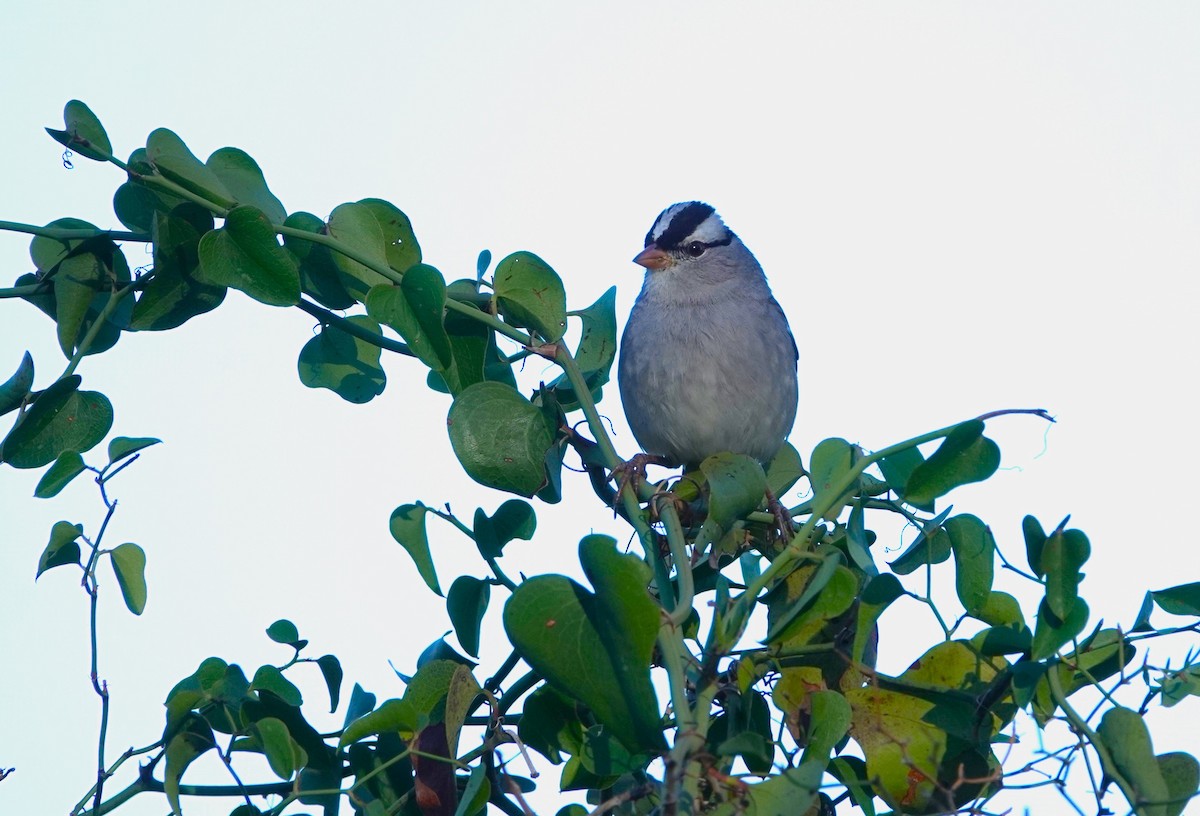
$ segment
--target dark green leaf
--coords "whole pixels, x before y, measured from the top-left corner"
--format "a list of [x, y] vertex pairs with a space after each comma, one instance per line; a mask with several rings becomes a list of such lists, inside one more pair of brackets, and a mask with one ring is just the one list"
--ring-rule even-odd
[[1151, 592], [1151, 594], [1156, 604], [1166, 612], [1170, 614], [1192, 616], [1200, 616], [1200, 581]]
[[471, 386], [458, 395], [451, 406], [447, 422], [452, 446], [465, 471], [476, 481], [487, 486], [530, 497], [546, 483], [545, 463], [546, 455], [553, 443], [554, 431], [542, 412], [512, 388], [501, 383], [483, 382]]
[[605, 379], [615, 357], [617, 348], [616, 297], [616, 286], [609, 288], [597, 301], [579, 313], [582, 323], [581, 339], [574, 356], [579, 369], [586, 375], [596, 372], [605, 372]]
[[[331, 323], [322, 327], [319, 333], [305, 344], [298, 358], [298, 371], [301, 382], [311, 388], [325, 388], [333, 391], [345, 400], [355, 404], [365, 403], [382, 393], [386, 385], [386, 375], [380, 364], [381, 351], [380, 347], [345, 332], [336, 324]], [[380, 325], [366, 315], [349, 316], [348, 321], [378, 335]]]
[[[1117, 768], [1135, 790], [1137, 802], [1166, 803], [1170, 797], [1168, 787], [1152, 749], [1151, 738], [1143, 718], [1136, 712], [1120, 706], [1115, 706], [1105, 712], [1095, 733], [1103, 743]], [[1153, 816], [1161, 816], [1165, 811], [1165, 805], [1148, 805], [1144, 812]]]
[[700, 535], [708, 541], [717, 541], [738, 522], [762, 503], [766, 488], [766, 478], [760, 463], [743, 454], [719, 453], [704, 460], [699, 467], [704, 474], [709, 488], [709, 511]]
[[123, 543], [112, 550], [110, 554], [113, 568], [125, 602], [129, 610], [136, 615], [141, 615], [144, 610], [147, 599], [147, 587], [144, 573], [146, 561], [144, 552], [140, 546], [132, 543]]
[[278, 199], [270, 191], [260, 168], [253, 158], [239, 148], [225, 147], [214, 152], [205, 164], [221, 182], [234, 200], [239, 204], [252, 206], [258, 209], [274, 224], [282, 224], [286, 216], [286, 210]]
[[525, 744], [540, 753], [555, 765], [563, 763], [562, 754], [575, 755], [581, 751], [585, 727], [581, 720], [580, 708], [575, 701], [561, 694], [548, 684], [543, 684], [525, 699], [522, 708], [522, 716], [518, 726], [518, 735]]
[[113, 242], [106, 236], [101, 235], [102, 231], [96, 225], [81, 219], [67, 217], [56, 219], [45, 225], [49, 229], [88, 230], [96, 233], [95, 237], [62, 239], [42, 235], [38, 235], [31, 239], [29, 251], [31, 259], [38, 271], [38, 278], [46, 277], [51, 274], [56, 266], [68, 257], [100, 248], [113, 246]]
[[389, 523], [390, 532], [397, 542], [403, 546], [415, 563], [422, 578], [430, 589], [438, 595], [442, 595], [430, 552], [425, 523], [427, 508], [420, 504], [405, 504], [395, 509], [391, 515]]
[[295, 685], [285, 678], [279, 669], [273, 666], [266, 665], [260, 667], [256, 672], [250, 686], [250, 690], [270, 692], [279, 698], [286, 704], [293, 707], [300, 707], [303, 702], [301, 693]]
[[872, 578], [862, 590], [856, 623], [855, 638], [852, 650], [852, 658], [857, 661], [864, 661], [864, 656], [875, 636], [877, 621], [882, 614], [895, 600], [904, 595], [903, 587], [894, 575], [883, 573]]
[[316, 661], [324, 679], [329, 693], [331, 706], [330, 713], [336, 711], [339, 702], [341, 685], [343, 678], [343, 671], [337, 657], [331, 654], [320, 656]]
[[834, 488], [850, 471], [858, 457], [858, 449], [843, 439], [832, 438], [821, 441], [814, 450], [810, 462], [810, 482], [815, 495], [813, 499], [814, 507], [823, 507], [829, 502], [828, 508], [821, 516], [831, 521], [836, 519], [842, 509], [853, 494], [853, 485], [843, 490], [840, 495], [834, 496]]
[[113, 415], [111, 403], [102, 393], [76, 390], [81, 380], [76, 374], [57, 381], [44, 391], [27, 411], [21, 416], [0, 447], [0, 459], [17, 468], [36, 468], [51, 463], [66, 451], [86, 452], [102, 440], [111, 428]]
[[929, 459], [914, 468], [904, 488], [905, 500], [917, 505], [928, 504], [958, 486], [987, 479], [997, 470], [1000, 460], [1000, 450], [993, 441], [983, 436], [984, 422], [977, 420], [972, 420], [961, 424], [947, 436], [939, 447]]
[[503, 503], [496, 511], [494, 515], [490, 517], [480, 508], [476, 510], [473, 523], [473, 530], [477, 546], [485, 558], [501, 558], [503, 547], [513, 539], [531, 540], [536, 530], [536, 515], [533, 508], [529, 503], [519, 499], [512, 499]]
[[659, 609], [645, 589], [650, 579], [650, 568], [636, 556], [619, 554], [612, 539], [602, 536], [589, 536], [580, 543], [580, 561], [595, 590], [594, 595], [564, 576], [544, 575], [528, 579], [518, 587], [504, 608], [504, 625], [513, 644], [524, 659], [561, 693], [585, 703], [595, 715], [631, 752], [658, 751], [664, 747], [658, 706], [650, 679], [650, 663], [659, 624]]
[[109, 466], [148, 447], [161, 443], [160, 439], [150, 437], [132, 438], [120, 436], [112, 439], [108, 446]]
[[1172, 752], [1155, 757], [1167, 788], [1169, 804], [1164, 807], [1163, 816], [1180, 816], [1200, 788], [1200, 765], [1194, 757], [1184, 752]]
[[[283, 238], [285, 247], [297, 259], [302, 290], [329, 309], [345, 309], [357, 302], [342, 283], [341, 272], [335, 263], [330, 249], [313, 241], [285, 234]], [[326, 227], [325, 222], [313, 214], [305, 212], [294, 212], [284, 222], [285, 227], [324, 236]]]
[[989, 528], [976, 515], [964, 514], [949, 519], [943, 527], [950, 541], [955, 561], [957, 595], [968, 614], [976, 614], [988, 601], [994, 577], [995, 541]]
[[299, 755], [303, 752], [295, 745], [285, 724], [279, 719], [267, 717], [257, 721], [251, 725], [251, 732], [258, 740], [273, 772], [281, 779], [288, 780], [303, 763]]
[[1042, 553], [1047, 537], [1041, 525], [1036, 518], [1031, 515], [1026, 515], [1022, 522], [1022, 530], [1026, 548], [1027, 562], [1034, 574], [1040, 577], [1044, 576], [1045, 572], [1041, 565]]
[[231, 207], [235, 203], [229, 191], [215, 173], [201, 162], [175, 133], [165, 128], [158, 128], [147, 137], [146, 158], [160, 174], [190, 191], [223, 207]]
[[279, 619], [273, 623], [267, 628], [266, 633], [271, 640], [275, 642], [287, 645], [293, 645], [301, 641], [297, 628], [290, 620], [284, 619]]
[[490, 599], [490, 585], [485, 581], [464, 575], [457, 578], [451, 586], [446, 598], [448, 613], [458, 641], [469, 655], [478, 658], [480, 627]]
[[395, 271], [403, 273], [422, 261], [422, 253], [408, 216], [389, 202], [381, 199], [368, 198], [360, 200], [358, 204], [364, 207], [375, 216], [383, 237], [387, 264]]
[[40, 498], [49, 498], [56, 495], [79, 474], [85, 470], [86, 466], [80, 454], [74, 451], [67, 451], [60, 455], [54, 463], [41, 478], [36, 486], [34, 496]]
[[794, 486], [797, 481], [806, 474], [799, 454], [791, 444], [787, 441], [767, 466], [766, 473], [767, 485], [776, 497], [781, 497]]
[[1133, 632], [1151, 632], [1156, 630], [1150, 622], [1150, 620], [1154, 605], [1152, 592], [1147, 591], [1144, 596], [1143, 601], [1133, 625], [1128, 631]]
[[923, 566], [944, 562], [950, 557], [952, 550], [951, 540], [942, 525], [952, 508], [948, 508], [935, 518], [924, 523], [921, 532], [910, 546], [899, 557], [889, 564], [893, 572], [904, 576]]
[[17, 370], [0, 388], [0, 417], [18, 408], [31, 390], [34, 382], [34, 366], [32, 358], [29, 352], [25, 352]]
[[865, 762], [860, 758], [850, 755], [840, 755], [831, 760], [828, 771], [836, 780], [846, 788], [851, 802], [863, 812], [863, 816], [876, 816], [874, 805], [875, 794], [870, 785]]
[[[326, 228], [328, 235], [359, 256], [378, 267], [388, 267], [387, 246], [379, 223], [371, 209], [364, 205], [355, 203], [346, 203], [335, 208], [330, 217]], [[365, 301], [367, 293], [372, 287], [382, 284], [392, 284], [392, 280], [374, 269], [335, 250], [331, 251], [333, 260], [341, 273], [341, 284], [356, 300]]]
[[165, 330], [177, 327], [193, 317], [213, 310], [224, 301], [226, 286], [203, 283], [196, 278], [199, 268], [199, 244], [201, 237], [214, 228], [211, 214], [188, 202], [167, 213], [156, 212], [151, 215], [152, 235], [154, 246], [154, 275], [140, 295], [133, 309], [129, 325], [130, 330]]
[[1054, 614], [1044, 598], [1039, 607], [1038, 616], [1032, 644], [1032, 660], [1042, 660], [1052, 656], [1061, 647], [1072, 640], [1083, 630], [1089, 616], [1088, 604], [1080, 597], [1073, 605], [1067, 618], [1061, 619]]
[[472, 768], [454, 816], [476, 816], [485, 812], [487, 803], [491, 793], [491, 785], [487, 776], [487, 767], [482, 763]]
[[202, 717], [189, 712], [179, 724], [173, 729], [170, 735], [164, 735], [166, 742], [165, 757], [164, 790], [173, 813], [182, 814], [179, 797], [180, 780], [187, 767], [197, 758], [216, 745], [212, 729]]
[[355, 683], [349, 701], [343, 726], [345, 726], [374, 709], [376, 701], [375, 695], [365, 691], [359, 684]]
[[[808, 607], [826, 588], [837, 573], [842, 563], [842, 553], [837, 550], [830, 550], [815, 570], [798, 596], [772, 608], [771, 623], [765, 639], [768, 643], [778, 641], [798, 615]], [[839, 605], [844, 609], [849, 606], [857, 589], [856, 581], [844, 582], [844, 588], [840, 591], [830, 593], [825, 597], [840, 596], [844, 599]]]
[[[180, 206], [187, 205], [208, 214], [208, 211], [185, 199], [160, 190], [154, 189], [141, 182], [131, 179], [120, 186], [116, 191], [113, 198], [113, 210], [119, 220], [130, 230], [144, 234], [151, 234], [156, 215], [168, 213]], [[144, 164], [144, 149], [138, 149], [130, 158], [129, 165], [134, 165], [140, 155]], [[146, 171], [153, 172], [147, 164]]]
[[879, 461], [878, 465], [889, 487], [903, 499], [928, 512], [932, 511], [933, 507], [932, 503], [917, 506], [905, 493], [905, 487], [914, 470], [926, 461], [917, 446], [912, 446]]
[[102, 124], [85, 103], [78, 100], [69, 100], [64, 109], [65, 130], [60, 131], [46, 128], [47, 132], [59, 143], [85, 157], [97, 161], [107, 161], [112, 154], [112, 146]]
[[292, 306], [301, 298], [298, 266], [292, 255], [277, 243], [274, 229], [265, 215], [253, 206], [238, 206], [228, 213], [224, 225], [203, 235], [199, 242], [200, 278], [203, 283], [232, 287], [267, 305]]
[[64, 521], [59, 521], [53, 525], [48, 543], [40, 557], [37, 573], [35, 579], [48, 570], [60, 566], [68, 564], [79, 564], [81, 552], [77, 539], [84, 533], [82, 525], [74, 524]]
[[444, 279], [434, 267], [419, 264], [407, 271], [400, 286], [385, 284], [374, 286], [367, 294], [366, 303], [368, 314], [397, 331], [420, 361], [440, 372], [449, 368], [453, 361], [451, 342], [443, 323], [446, 294]]
[[494, 289], [499, 310], [512, 325], [531, 328], [547, 341], [554, 342], [561, 338], [566, 328], [566, 306], [565, 291], [558, 275], [545, 261], [530, 252], [516, 252], [499, 261], [494, 274]]
[[1045, 576], [1046, 600], [1051, 611], [1060, 619], [1067, 619], [1078, 596], [1078, 585], [1082, 577], [1080, 570], [1090, 555], [1090, 543], [1081, 531], [1073, 529], [1064, 531], [1060, 527], [1047, 538], [1041, 553], [1040, 564]]

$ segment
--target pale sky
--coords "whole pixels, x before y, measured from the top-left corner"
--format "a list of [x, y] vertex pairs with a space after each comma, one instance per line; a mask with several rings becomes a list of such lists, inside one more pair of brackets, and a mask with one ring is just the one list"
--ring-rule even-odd
[[[989, 522], [1003, 551], [1021, 558], [1020, 517], [1031, 512], [1050, 528], [1068, 513], [1093, 543], [1083, 593], [1105, 625], [1131, 625], [1144, 592], [1199, 578], [1187, 485], [1200, 445], [1195, 419], [1200, 239], [1200, 7], [1192, 3], [612, 3], [589, 7], [552, 3], [162, 4], [12, 4], [0, 25], [0, 219], [42, 224], [66, 214], [119, 229], [110, 204], [122, 173], [77, 156], [69, 173], [42, 127], [61, 127], [62, 104], [78, 97], [101, 118], [120, 157], [161, 125], [176, 131], [201, 158], [228, 144], [248, 150], [285, 206], [326, 216], [337, 204], [376, 195], [410, 215], [427, 260], [450, 278], [472, 275], [477, 252], [536, 251], [564, 277], [571, 308], [583, 308], [615, 283], [622, 325], [641, 281], [631, 259], [658, 211], [695, 197], [713, 204], [761, 261], [800, 343], [801, 403], [792, 441], [805, 457], [821, 439], [840, 435], [871, 450], [996, 408], [1047, 407], [1059, 424], [1018, 417], [991, 422], [1006, 470], [949, 498]], [[121, 502], [108, 542], [137, 541], [148, 553], [149, 603], [141, 619], [126, 612], [111, 576], [102, 574], [101, 669], [113, 696], [109, 757], [160, 737], [165, 693], [211, 654], [252, 669], [289, 656], [262, 633], [279, 617], [293, 619], [314, 655], [337, 653], [348, 677], [385, 699], [404, 692], [387, 661], [408, 673], [421, 649], [450, 628], [442, 600], [430, 594], [386, 528], [393, 507], [413, 500], [493, 511], [507, 496], [474, 485], [453, 461], [443, 427], [449, 397], [426, 390], [422, 367], [391, 358], [385, 394], [363, 407], [299, 384], [295, 361], [314, 324], [302, 311], [269, 308], [232, 291], [223, 307], [173, 332], [133, 335], [81, 367], [85, 387], [107, 393], [117, 410], [113, 434], [164, 439], [111, 486]], [[70, 569], [32, 579], [52, 522], [66, 518], [94, 532], [102, 512], [94, 487], [81, 479], [54, 501], [31, 498], [39, 473], [1, 468], [0, 488], [0, 766], [18, 769], [0, 785], [0, 813], [66, 813], [92, 783], [99, 706], [87, 679], [87, 601]], [[591, 530], [628, 535], [569, 473], [565, 502], [538, 508], [539, 534], [506, 550], [507, 573], [578, 572], [575, 544]], [[0, 302], [0, 381], [31, 350], [42, 388], [65, 366], [49, 320], [21, 301]], [[910, 627], [929, 623], [915, 609], [885, 617], [881, 669], [898, 673], [915, 657]], [[460, 571], [483, 575], [470, 543], [445, 527], [430, 526], [443, 587]], [[1180, 722], [1197, 720], [1194, 699], [1151, 719], [1156, 751], [1199, 747]], [[26, 237], [0, 233], [0, 287], [30, 269]], [[602, 404], [623, 455], [636, 452], [613, 387]], [[314, 668], [304, 690], [317, 727], [337, 728], [343, 715], [319, 716], [324, 688]], [[165, 800], [146, 795], [118, 813], [163, 814]], [[482, 678], [508, 653], [496, 641], [485, 645]], [[875, 545], [879, 561], [895, 558], [902, 541], [893, 533]], [[234, 804], [190, 803], [189, 814], [227, 814]], [[523, 376], [529, 386], [554, 372], [530, 362]], [[131, 267], [151, 263], [138, 244], [126, 246]], [[197, 767], [197, 781], [226, 781], [218, 769]], [[541, 760], [542, 782], [551, 787], [560, 770]], [[1053, 796], [1034, 812], [1067, 812]]]

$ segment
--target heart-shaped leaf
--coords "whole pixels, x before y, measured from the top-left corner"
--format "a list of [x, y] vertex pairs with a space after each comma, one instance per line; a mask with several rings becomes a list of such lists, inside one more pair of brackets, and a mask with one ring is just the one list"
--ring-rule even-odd
[[593, 534], [580, 543], [580, 561], [595, 590], [594, 594], [562, 575], [541, 575], [521, 583], [504, 608], [504, 625], [515, 648], [528, 663], [561, 693], [584, 703], [627, 749], [633, 752], [659, 752], [665, 747], [658, 705], [650, 679], [650, 663], [659, 624], [660, 611], [645, 589], [650, 579], [650, 569], [636, 556], [619, 554], [612, 538]]
[[[298, 371], [301, 382], [311, 388], [325, 388], [333, 391], [347, 401], [356, 404], [366, 403], [383, 392], [386, 385], [386, 376], [380, 364], [381, 351], [380, 347], [345, 332], [335, 322], [322, 327], [319, 333], [305, 344], [299, 356]], [[367, 316], [356, 315], [346, 318], [348, 322], [359, 326], [375, 334], [379, 334], [379, 324]]]
[[34, 495], [38, 498], [50, 498], [56, 495], [77, 476], [87, 468], [79, 452], [67, 451], [60, 455], [42, 477], [36, 486]]
[[200, 277], [202, 282], [239, 289], [251, 297], [267, 305], [292, 306], [300, 300], [299, 268], [293, 257], [277, 242], [274, 229], [265, 215], [255, 207], [239, 205], [228, 213], [223, 227], [204, 234], [199, 243]]
[[214, 152], [205, 164], [221, 182], [234, 200], [239, 204], [253, 206], [262, 212], [273, 224], [282, 224], [286, 217], [286, 211], [279, 199], [271, 193], [260, 168], [253, 158], [239, 148], [225, 147]]
[[917, 506], [926, 505], [958, 486], [987, 479], [996, 471], [1000, 462], [1000, 449], [993, 441], [983, 436], [984, 424], [981, 420], [972, 420], [961, 424], [948, 434], [934, 454], [913, 469], [904, 488], [905, 500]]
[[20, 406], [31, 390], [34, 382], [34, 366], [32, 358], [29, 352], [25, 352], [17, 370], [7, 381], [0, 386], [0, 416], [8, 413]]
[[481, 484], [529, 497], [538, 491], [546, 481], [545, 460], [554, 438], [553, 429], [543, 413], [510, 386], [495, 382], [482, 382], [471, 386], [457, 396], [450, 409], [447, 421], [451, 443], [457, 457], [468, 475]]
[[112, 407], [106, 396], [97, 392], [77, 391], [80, 379], [76, 374], [57, 381], [40, 394], [35, 402], [21, 417], [0, 446], [0, 459], [17, 468], [36, 468], [51, 463], [66, 451], [86, 452], [101, 441], [111, 428], [113, 417]]
[[562, 281], [554, 270], [538, 256], [528, 252], [516, 252], [499, 261], [494, 276], [494, 286], [499, 310], [512, 325], [531, 328], [547, 341], [553, 342], [561, 338], [566, 329], [566, 299]]

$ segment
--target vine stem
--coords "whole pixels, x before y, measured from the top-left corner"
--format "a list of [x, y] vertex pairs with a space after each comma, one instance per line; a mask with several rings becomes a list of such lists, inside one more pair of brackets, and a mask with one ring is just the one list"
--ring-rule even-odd
[[101, 330], [119, 305], [121, 301], [137, 288], [146, 276], [123, 286], [113, 291], [108, 300], [95, 319], [74, 353], [59, 379], [67, 377], [72, 375], [95, 340]]
[[29, 234], [63, 241], [72, 240], [85, 240], [91, 238], [105, 236], [115, 241], [124, 241], [147, 242], [151, 240], [150, 236], [142, 233], [116, 230], [104, 230], [85, 228], [70, 228], [41, 226], [0, 220], [0, 231], [8, 231]]
[[96, 481], [100, 488], [102, 499], [106, 507], [106, 513], [95, 539], [89, 543], [91, 550], [87, 564], [84, 569], [83, 586], [89, 597], [90, 645], [90, 679], [94, 690], [101, 700], [101, 720], [97, 743], [97, 780], [94, 790], [93, 811], [102, 804], [104, 784], [108, 776], [105, 760], [107, 729], [110, 709], [110, 698], [106, 682], [100, 680], [98, 669], [98, 612], [99, 594], [96, 568], [103, 539], [109, 523], [117, 508], [117, 502], [109, 500], [103, 481], [98, 476]]
[[1074, 728], [1087, 737], [1100, 760], [1106, 774], [1114, 780], [1128, 801], [1134, 808], [1137, 813], [1139, 809], [1140, 799], [1136, 790], [1120, 771], [1100, 737], [1069, 703], [1058, 676], [1057, 664], [1049, 666], [1045, 674], [1054, 700], [1063, 711]]

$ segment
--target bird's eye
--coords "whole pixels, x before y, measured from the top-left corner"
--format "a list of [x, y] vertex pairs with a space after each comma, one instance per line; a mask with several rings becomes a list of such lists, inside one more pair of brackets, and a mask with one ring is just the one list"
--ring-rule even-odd
[[685, 246], [685, 251], [692, 257], [699, 257], [705, 253], [707, 247], [702, 243], [698, 241], [694, 241]]

